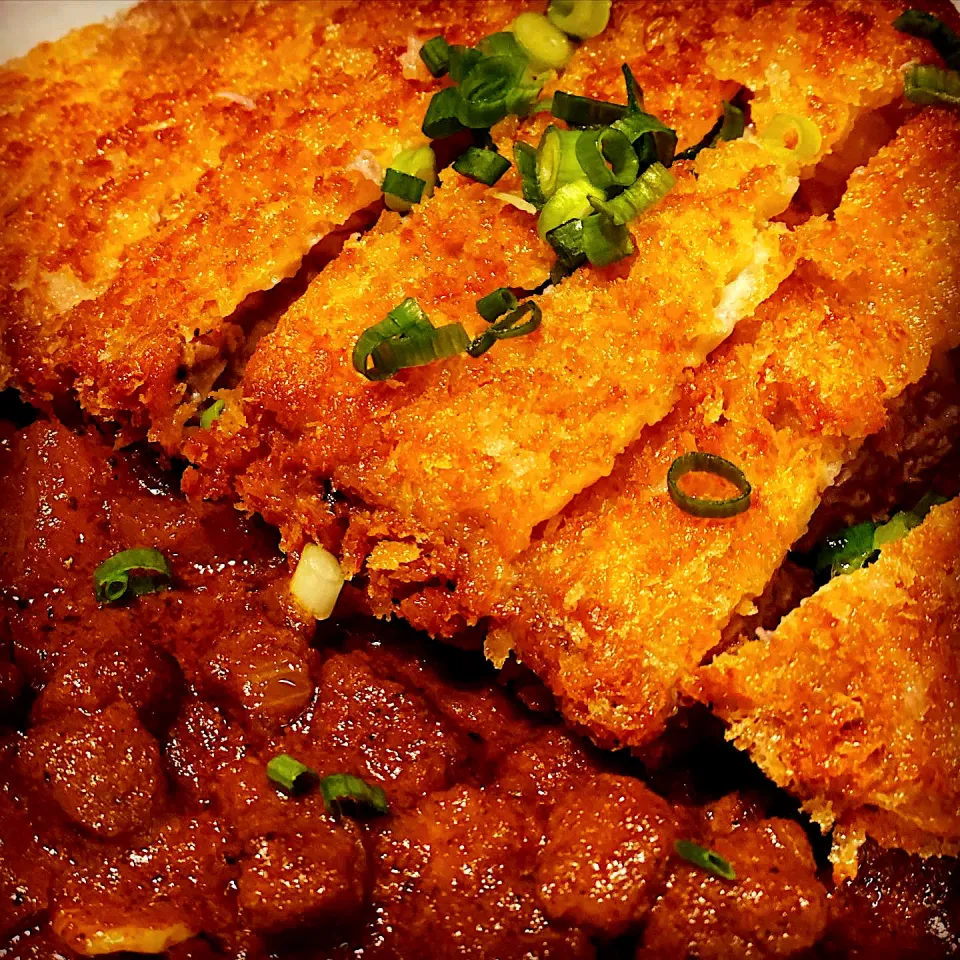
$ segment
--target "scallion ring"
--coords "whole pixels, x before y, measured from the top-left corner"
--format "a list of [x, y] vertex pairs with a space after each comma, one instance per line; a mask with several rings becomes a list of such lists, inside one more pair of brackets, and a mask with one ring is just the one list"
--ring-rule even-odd
[[593, 266], [603, 267], [612, 264], [633, 253], [634, 247], [627, 226], [614, 224], [609, 218], [600, 214], [595, 214], [582, 220], [582, 251]]
[[641, 169], [645, 169], [650, 163], [658, 161], [667, 168], [673, 163], [677, 140], [677, 133], [652, 115], [641, 112], [633, 112], [611, 125], [613, 129], [623, 134], [633, 146], [638, 156]]
[[504, 56], [526, 60], [528, 55], [512, 31], [501, 31], [488, 36], [479, 42], [478, 48], [483, 55], [489, 57]]
[[566, 66], [573, 55], [574, 48], [563, 32], [554, 25], [547, 17], [535, 12], [525, 12], [518, 15], [513, 22], [512, 29], [518, 43], [530, 60], [531, 66], [534, 70], [559, 70]]
[[558, 28], [568, 34], [582, 40], [598, 36], [606, 27], [610, 19], [611, 0], [551, 0], [547, 12], [548, 19]]
[[434, 94], [429, 103], [422, 124], [422, 132], [431, 139], [441, 139], [455, 134], [465, 129], [457, 118], [460, 105], [460, 96], [458, 88], [453, 86], [445, 88]]
[[960, 107], [960, 73], [929, 65], [916, 65], [909, 68], [904, 75], [904, 95], [911, 101], [920, 105]]
[[[587, 259], [583, 247], [583, 240], [584, 220], [579, 218], [570, 220], [554, 228], [547, 233], [545, 238], [557, 254], [558, 262], [567, 270], [572, 270], [582, 265]], [[551, 275], [551, 282], [556, 282]]]
[[543, 133], [536, 155], [536, 172], [538, 185], [544, 198], [549, 200], [560, 186], [585, 178], [586, 174], [581, 166], [577, 156], [577, 144], [580, 137], [580, 131], [563, 130], [550, 124]]
[[621, 132], [610, 126], [596, 131], [581, 131], [576, 142], [576, 156], [580, 166], [588, 178], [595, 186], [604, 189], [614, 186], [628, 186], [636, 180], [639, 172], [639, 160], [630, 140]]
[[[542, 312], [538, 304], [533, 301], [526, 301], [514, 310], [494, 323], [491, 327], [476, 338], [467, 349], [468, 354], [475, 358], [480, 356], [492, 347], [497, 340], [509, 339], [531, 333], [540, 326], [542, 319]], [[529, 315], [529, 319], [519, 322]]]
[[908, 9], [897, 17], [893, 22], [894, 28], [909, 35], [930, 41], [939, 55], [943, 58], [948, 68], [960, 71], [960, 37], [945, 23], [937, 17], [921, 10]]
[[451, 79], [457, 83], [461, 83], [473, 68], [485, 55], [477, 48], [461, 45], [453, 45], [449, 47], [448, 62], [448, 68]]
[[537, 175], [537, 151], [529, 144], [519, 140], [514, 146], [514, 160], [522, 181], [522, 193], [525, 200], [530, 203], [538, 210], [542, 208], [546, 200], [540, 188]]
[[722, 101], [722, 113], [713, 126], [699, 142], [676, 155], [674, 160], [691, 160], [696, 158], [702, 150], [715, 146], [718, 141], [725, 141], [741, 138], [745, 129], [745, 117], [743, 111], [738, 107], [726, 101]]
[[810, 119], [802, 115], [786, 114], [776, 114], [762, 131], [761, 138], [772, 145], [792, 151], [794, 155], [803, 161], [811, 160], [816, 156], [822, 146], [822, 139], [818, 126]]
[[102, 604], [116, 603], [130, 596], [138, 596], [167, 589], [172, 575], [168, 561], [157, 549], [140, 547], [121, 551], [100, 564], [93, 573], [95, 595], [98, 602]]
[[627, 107], [623, 105], [568, 93], [558, 90], [554, 95], [551, 111], [553, 116], [564, 121], [571, 127], [593, 127], [608, 126], [626, 115]]
[[483, 319], [491, 323], [518, 306], [519, 302], [510, 288], [500, 287], [476, 301], [477, 310]]
[[222, 399], [216, 399], [200, 414], [200, 428], [206, 430], [210, 429], [222, 413], [225, 407], [225, 401]]
[[734, 867], [724, 858], [715, 852], [699, 845], [689, 840], [682, 839], [675, 842], [674, 849], [678, 856], [690, 863], [708, 872], [727, 880], [736, 880], [736, 873]]
[[348, 774], [332, 774], [320, 780], [320, 789], [327, 811], [337, 819], [343, 814], [345, 807], [365, 810], [378, 814], [384, 815], [389, 813], [389, 806], [385, 791], [380, 787], [369, 784], [361, 778]]
[[[751, 503], [752, 487], [741, 469], [725, 458], [711, 453], [691, 451], [675, 459], [668, 470], [667, 485], [671, 499], [686, 513], [703, 518], [728, 518], [746, 511]], [[739, 491], [735, 497], [723, 499], [700, 497], [687, 494], [680, 488], [680, 479], [690, 473], [708, 473], [732, 483]]]
[[489, 128], [508, 113], [507, 97], [519, 85], [526, 64], [518, 58], [501, 56], [483, 58], [473, 67], [461, 83], [457, 117], [464, 126], [471, 128]]
[[603, 201], [604, 193], [585, 179], [562, 185], [546, 203], [540, 213], [537, 227], [539, 236], [544, 239], [551, 230], [572, 219], [580, 219], [593, 213], [592, 202], [599, 203]]
[[448, 72], [450, 48], [448, 43], [443, 36], [435, 36], [424, 43], [420, 50], [420, 57], [433, 77], [439, 78]]
[[660, 163], [656, 162], [649, 166], [633, 184], [612, 200], [592, 199], [591, 204], [597, 211], [607, 216], [618, 226], [622, 226], [650, 209], [667, 195], [677, 181]]
[[285, 792], [292, 795], [304, 791], [317, 780], [317, 773], [288, 754], [280, 754], [271, 759], [268, 763], [266, 769], [267, 778]]
[[492, 186], [504, 175], [511, 165], [509, 161], [496, 151], [477, 147], [469, 147], [453, 164], [453, 170], [473, 180]]

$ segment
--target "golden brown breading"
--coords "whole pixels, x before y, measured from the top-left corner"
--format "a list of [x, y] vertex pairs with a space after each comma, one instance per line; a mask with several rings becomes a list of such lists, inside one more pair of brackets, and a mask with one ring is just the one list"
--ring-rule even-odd
[[[668, 418], [642, 435], [608, 478], [586, 491], [556, 518], [517, 569], [517, 593], [500, 615], [501, 630], [488, 640], [491, 653], [500, 659], [511, 645], [549, 684], [566, 715], [602, 743], [639, 745], [657, 733], [676, 705], [681, 683], [719, 642], [723, 628], [735, 614], [746, 614], [808, 522], [821, 493], [866, 435], [884, 425], [884, 404], [925, 372], [931, 354], [960, 341], [960, 280], [953, 269], [960, 236], [960, 121], [948, 112], [927, 111], [906, 126], [896, 140], [854, 176], [835, 220], [814, 223], [807, 233], [807, 260], [733, 337], [716, 352]], [[675, 457], [693, 448], [721, 454], [739, 464], [755, 487], [750, 510], [730, 520], [697, 519], [679, 510], [667, 495], [665, 473]]]
[[[473, 40], [508, 23], [521, 8], [519, 0], [482, 4], [464, 25], [450, 6], [424, 0], [416, 4], [278, 4], [252, 20], [249, 31], [226, 32], [224, 49], [208, 65], [172, 62], [163, 76], [184, 72], [186, 87], [148, 89], [136, 103], [147, 116], [123, 132], [92, 117], [88, 140], [119, 139], [121, 177], [86, 171], [79, 197], [37, 195], [41, 216], [26, 208], [5, 226], [2, 249], [11, 288], [0, 305], [19, 384], [40, 400], [62, 393], [71, 382], [86, 410], [143, 429], [152, 422], [156, 438], [173, 447], [180, 427], [203, 397], [243, 332], [227, 320], [247, 295], [267, 289], [295, 271], [306, 251], [332, 229], [379, 197], [379, 185], [364, 177], [354, 162], [364, 149], [385, 165], [400, 148], [423, 139], [419, 127], [428, 98], [440, 83], [405, 79], [400, 61], [410, 36], [447, 32], [452, 40]], [[48, 234], [79, 204], [88, 214], [71, 220], [76, 235], [57, 236], [51, 252]], [[215, 95], [222, 91], [255, 97], [254, 110]], [[36, 296], [31, 278], [49, 279], [55, 283]], [[63, 317], [56, 311], [91, 295]]]
[[927, 519], [900, 541], [884, 547], [876, 564], [835, 578], [785, 618], [776, 630], [717, 658], [698, 674], [699, 695], [730, 723], [728, 737], [745, 750], [775, 782], [797, 796], [825, 832], [836, 824], [834, 858], [840, 872], [856, 872], [856, 849], [868, 833], [881, 844], [924, 854], [957, 854], [960, 845], [960, 499], [933, 509]]

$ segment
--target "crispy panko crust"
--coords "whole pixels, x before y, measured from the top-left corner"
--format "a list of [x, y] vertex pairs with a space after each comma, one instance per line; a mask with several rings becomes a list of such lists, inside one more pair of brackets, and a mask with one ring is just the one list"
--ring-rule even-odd
[[[614, 269], [580, 271], [541, 299], [545, 320], [536, 334], [498, 345], [478, 361], [464, 356], [410, 371], [384, 384], [370, 384], [354, 372], [349, 355], [360, 333], [406, 297], [414, 297], [437, 325], [464, 319], [474, 335], [485, 325], [475, 313], [474, 300], [501, 285], [533, 288], [549, 274], [548, 248], [536, 237], [533, 219], [450, 170], [435, 198], [394, 226], [390, 221], [346, 250], [317, 280], [256, 351], [244, 379], [244, 415], [255, 422], [256, 439], [269, 449], [238, 482], [246, 508], [263, 512], [296, 548], [303, 530], [316, 537], [327, 503], [318, 496], [300, 515], [300, 490], [325, 480], [354, 503], [395, 515], [394, 527], [423, 543], [489, 541], [506, 557], [526, 547], [533, 526], [555, 514], [571, 497], [611, 470], [615, 456], [646, 426], [670, 410], [684, 369], [695, 365], [773, 290], [790, 268], [790, 244], [780, 245], [786, 231], [764, 221], [785, 207], [797, 183], [789, 157], [784, 164], [758, 144], [739, 140], [703, 155], [697, 175], [679, 169], [676, 189], [633, 229], [636, 257]], [[277, 471], [293, 460], [303, 479], [298, 488], [277, 483]]]
[[[213, 58], [170, 63], [157, 86], [138, 91], [121, 131], [106, 117], [92, 116], [85, 127], [89, 149], [102, 169], [84, 171], [74, 196], [37, 194], [38, 213], [26, 208], [5, 225], [2, 246], [4, 274], [10, 278], [2, 309], [18, 384], [37, 400], [47, 400], [72, 386], [87, 411], [141, 431], [153, 425], [153, 438], [173, 449], [181, 426], [204, 396], [243, 332], [228, 320], [247, 295], [268, 289], [296, 270], [304, 254], [327, 233], [379, 197], [379, 184], [364, 176], [355, 161], [363, 149], [385, 166], [400, 148], [423, 139], [418, 126], [437, 81], [405, 78], [401, 59], [410, 36], [446, 32], [452, 40], [471, 41], [506, 24], [522, 7], [519, 0], [482, 4], [465, 24], [455, 8], [434, 0], [410, 4], [280, 4], [255, 11], [246, 29], [226, 31]], [[77, 237], [60, 236], [58, 223], [79, 205], [89, 213], [75, 222]], [[220, 91], [252, 98], [253, 108], [219, 96]], [[117, 143], [118, 159], [104, 158], [101, 145]], [[34, 294], [34, 278], [49, 281]]]
[[923, 854], [956, 854], [960, 849], [960, 543], [960, 499], [932, 510], [928, 518], [905, 538], [884, 548], [876, 564], [834, 579], [787, 616], [774, 631], [716, 659], [698, 674], [699, 695], [730, 723], [728, 737], [745, 750], [775, 782], [796, 795], [825, 832], [838, 823], [840, 839], [835, 835], [835, 863], [842, 872], [856, 869], [856, 848], [868, 833], [881, 844]]
[[[923, 375], [931, 356], [960, 342], [960, 281], [954, 267], [960, 235], [960, 124], [951, 113], [928, 111], [906, 125], [896, 140], [855, 175], [834, 220], [814, 223], [806, 233], [806, 259], [775, 295], [714, 354], [668, 418], [643, 434], [620, 460], [613, 474], [582, 494], [552, 522], [516, 571], [517, 587], [487, 644], [491, 655], [501, 660], [511, 647], [547, 681], [566, 715], [602, 744], [640, 745], [656, 734], [676, 706], [682, 683], [720, 641], [722, 630], [735, 614], [746, 614], [806, 526], [822, 492], [866, 436], [884, 424], [884, 403]], [[754, 487], [749, 511], [729, 520], [698, 519], [679, 510], [667, 495], [665, 475], [675, 457], [693, 448], [718, 453], [741, 465]]]

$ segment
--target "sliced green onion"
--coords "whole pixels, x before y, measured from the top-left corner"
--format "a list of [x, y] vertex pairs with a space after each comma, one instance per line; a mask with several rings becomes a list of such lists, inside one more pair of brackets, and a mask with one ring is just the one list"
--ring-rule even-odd
[[449, 71], [450, 46], [443, 36], [435, 36], [424, 43], [420, 50], [420, 56], [430, 73], [435, 77], [441, 77]]
[[453, 169], [459, 173], [472, 179], [490, 186], [496, 183], [511, 166], [510, 162], [496, 151], [482, 148], [470, 147], [453, 163]]
[[877, 525], [871, 522], [864, 522], [847, 528], [826, 538], [823, 544], [817, 553], [814, 563], [815, 572], [820, 576], [829, 571], [830, 577], [847, 573], [862, 567], [873, 558], [876, 552], [874, 536]]
[[574, 48], [563, 32], [541, 14], [533, 12], [523, 12], [515, 18], [512, 27], [515, 38], [530, 60], [533, 70], [559, 70], [566, 66], [573, 55]]
[[551, 0], [547, 12], [548, 19], [558, 28], [568, 34], [582, 40], [594, 37], [603, 32], [609, 21], [611, 5], [611, 0]]
[[593, 201], [592, 206], [599, 212], [607, 216], [617, 225], [624, 225], [650, 209], [667, 195], [676, 182], [672, 174], [656, 161], [648, 167], [634, 183], [618, 196], [608, 201]]
[[761, 135], [763, 140], [775, 146], [789, 149], [801, 160], [811, 160], [820, 150], [822, 139], [819, 129], [815, 123], [807, 117], [791, 114], [776, 114], [764, 129]]
[[621, 68], [624, 78], [627, 97], [627, 104], [628, 112], [633, 113], [644, 112], [644, 95], [641, 87], [628, 64], [624, 63]]
[[521, 45], [513, 32], [504, 31], [490, 35], [482, 40], [478, 46], [483, 55], [490, 57], [499, 56], [504, 56], [526, 60], [528, 55]]
[[580, 135], [579, 131], [563, 130], [552, 125], [544, 131], [536, 155], [536, 174], [539, 187], [543, 197], [549, 200], [560, 186], [585, 178], [586, 174], [577, 157], [577, 145]]
[[633, 145], [638, 155], [641, 168], [645, 169], [649, 164], [658, 161], [668, 168], [673, 163], [677, 139], [676, 132], [664, 124], [657, 118], [650, 114], [640, 112], [629, 114], [611, 125], [613, 129], [622, 133]]
[[627, 107], [623, 105], [568, 93], [558, 90], [553, 97], [552, 111], [553, 116], [564, 121], [572, 127], [608, 126], [626, 115]]
[[427, 108], [422, 125], [422, 132], [431, 139], [441, 139], [462, 131], [464, 127], [457, 118], [460, 105], [460, 95], [457, 87], [447, 87], [433, 95]]
[[937, 52], [945, 62], [948, 68], [960, 71], [960, 38], [950, 27], [937, 17], [921, 10], [908, 9], [897, 17], [893, 22], [893, 26], [899, 31], [931, 42]]
[[433, 327], [427, 316], [414, 298], [407, 298], [399, 305], [391, 310], [385, 319], [365, 330], [358, 339], [353, 351], [352, 360], [355, 369], [370, 380], [382, 380], [392, 376], [393, 372], [379, 371], [375, 368], [368, 369], [368, 361], [376, 348], [388, 340], [415, 329], [423, 330]]
[[519, 140], [514, 146], [514, 160], [522, 179], [522, 192], [524, 199], [539, 210], [545, 203], [545, 198], [540, 188], [537, 175], [537, 151], [530, 145]]
[[726, 880], [736, 880], [736, 874], [733, 866], [725, 859], [715, 852], [688, 840], [677, 840], [674, 845], [675, 852], [683, 859], [690, 863]]
[[582, 251], [593, 266], [603, 267], [614, 263], [633, 253], [634, 248], [629, 232], [625, 226], [615, 224], [607, 217], [600, 214], [595, 214], [582, 220]]
[[904, 95], [911, 101], [920, 105], [933, 105], [960, 106], [960, 73], [928, 65], [916, 65], [909, 68], [904, 75]]
[[344, 807], [366, 810], [378, 814], [389, 814], [389, 806], [385, 792], [382, 788], [369, 784], [361, 778], [348, 774], [335, 774], [324, 777], [320, 782], [320, 788], [327, 811], [337, 819], [344, 813]]
[[409, 209], [411, 205], [420, 202], [427, 184], [419, 178], [392, 168], [387, 168], [381, 188], [391, 209], [400, 210]]
[[461, 45], [453, 45], [449, 47], [448, 66], [450, 77], [457, 83], [461, 83], [477, 63], [485, 56], [478, 48]]
[[[584, 219], [574, 219], [564, 223], [548, 232], [545, 238], [557, 254], [559, 263], [567, 270], [572, 270], [582, 265], [587, 260], [583, 248], [583, 241]], [[551, 282], [557, 282], [551, 275]]]
[[[750, 507], [752, 487], [739, 467], [723, 457], [709, 453], [693, 451], [682, 455], [673, 461], [667, 475], [667, 487], [671, 498], [683, 511], [696, 517], [711, 518], [729, 518], [745, 511]], [[693, 496], [682, 491], [679, 485], [681, 478], [689, 473], [708, 473], [719, 477], [733, 484], [738, 490], [737, 496], [725, 499], [717, 499]]]
[[387, 372], [391, 376], [400, 370], [425, 365], [435, 360], [448, 358], [465, 352], [470, 342], [465, 329], [459, 322], [438, 327], [416, 328], [389, 339], [378, 345], [370, 354], [374, 371]]
[[165, 557], [157, 549], [140, 547], [121, 551], [106, 560], [95, 569], [93, 576], [96, 600], [102, 604], [115, 603], [129, 596], [137, 596], [158, 592], [168, 587], [172, 574], [171, 569]]
[[519, 58], [498, 56], [483, 58], [472, 68], [461, 84], [457, 117], [464, 126], [472, 128], [489, 128], [508, 113], [507, 98], [518, 85], [523, 75], [525, 64]]
[[576, 143], [576, 156], [580, 166], [594, 185], [603, 189], [615, 186], [628, 186], [636, 180], [639, 172], [639, 160], [630, 140], [621, 132], [610, 126], [597, 131], [584, 131], [579, 134]]
[[217, 399], [200, 414], [200, 427], [205, 430], [210, 429], [214, 423], [221, 415], [225, 407], [225, 401], [222, 399]]
[[551, 230], [572, 219], [580, 219], [591, 214], [593, 210], [591, 200], [599, 202], [603, 200], [604, 193], [584, 179], [562, 185], [544, 206], [540, 213], [537, 227], [539, 236], [544, 239]]
[[715, 146], [718, 141], [725, 141], [737, 139], [743, 136], [745, 128], [745, 117], [743, 111], [738, 107], [724, 100], [722, 104], [723, 112], [713, 126], [699, 142], [676, 155], [674, 160], [694, 160], [702, 150]]
[[282, 790], [290, 794], [298, 793], [312, 784], [317, 778], [316, 772], [287, 754], [280, 754], [270, 760], [267, 765], [266, 770], [267, 777]]
[[[533, 301], [526, 301], [510, 313], [498, 320], [492, 326], [477, 337], [468, 347], [467, 352], [470, 356], [475, 358], [480, 356], [488, 350], [498, 340], [507, 339], [528, 334], [539, 328], [542, 318], [542, 312], [539, 306]], [[529, 314], [531, 318], [520, 324], [520, 321]]]
[[484, 320], [491, 323], [503, 315], [516, 308], [519, 302], [510, 288], [502, 287], [475, 301], [478, 312]]

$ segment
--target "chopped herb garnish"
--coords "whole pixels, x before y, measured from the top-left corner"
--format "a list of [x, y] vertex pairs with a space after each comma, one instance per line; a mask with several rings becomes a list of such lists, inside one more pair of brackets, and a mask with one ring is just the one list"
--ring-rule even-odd
[[536, 155], [536, 170], [537, 182], [542, 195], [546, 199], [551, 198], [560, 186], [587, 178], [586, 174], [577, 157], [577, 145], [581, 132], [564, 130], [551, 124], [543, 133]]
[[201, 413], [199, 422], [201, 429], [210, 429], [215, 421], [220, 417], [225, 407], [225, 401], [222, 399], [216, 399], [208, 406]]
[[510, 288], [502, 287], [479, 299], [476, 303], [478, 313], [488, 322], [493, 322], [503, 315], [514, 309], [518, 306], [518, 300]]
[[583, 248], [584, 219], [573, 219], [561, 224], [548, 232], [545, 238], [557, 254], [559, 263], [567, 270], [573, 270], [587, 261]]
[[523, 198], [538, 210], [545, 204], [545, 198], [540, 188], [537, 176], [537, 151], [529, 144], [520, 141], [514, 144], [514, 155], [515, 163], [522, 179], [522, 190]]
[[628, 108], [624, 105], [568, 93], [563, 91], [557, 91], [553, 98], [552, 111], [553, 116], [566, 122], [569, 126], [586, 128], [609, 125], [625, 116]]
[[338, 818], [344, 813], [344, 807], [364, 810], [378, 814], [389, 814], [389, 806], [385, 792], [382, 788], [368, 784], [361, 778], [348, 774], [335, 774], [324, 777], [320, 782], [320, 788], [328, 813]]
[[161, 591], [169, 585], [172, 573], [166, 558], [155, 548], [133, 548], [115, 554], [96, 568], [93, 575], [96, 598], [100, 604], [116, 603], [126, 598]]
[[453, 169], [459, 173], [481, 183], [491, 186], [497, 182], [511, 166], [510, 161], [494, 150], [475, 147], [469, 147], [453, 164]]
[[659, 163], [652, 163], [633, 184], [613, 199], [604, 201], [594, 199], [593, 205], [597, 212], [604, 214], [617, 225], [624, 225], [650, 209], [668, 194], [676, 182], [674, 176]]
[[292, 794], [301, 792], [316, 782], [318, 776], [316, 772], [287, 754], [280, 754], [269, 761], [266, 768], [267, 777], [282, 790], [287, 793]]
[[580, 166], [593, 185], [604, 189], [616, 186], [626, 187], [635, 182], [639, 173], [640, 162], [631, 140], [622, 132], [614, 127], [608, 127], [595, 131], [583, 131], [577, 138], [575, 151]]
[[907, 70], [904, 77], [904, 95], [911, 101], [920, 105], [960, 107], [960, 73], [928, 65], [914, 65]]
[[420, 56], [427, 68], [434, 77], [440, 77], [448, 72], [450, 60], [450, 46], [443, 36], [435, 36], [424, 43], [420, 50]]
[[519, 84], [525, 68], [525, 62], [518, 57], [497, 56], [482, 58], [464, 78], [459, 89], [460, 96], [458, 105], [457, 116], [462, 125], [471, 128], [488, 128], [506, 116], [509, 111], [508, 97]]
[[460, 96], [457, 87], [447, 87], [433, 95], [427, 108], [422, 125], [422, 132], [431, 139], [441, 139], [455, 134], [465, 129], [458, 119]]
[[718, 142], [738, 139], [743, 136], [745, 129], [745, 115], [739, 107], [724, 100], [722, 104], [722, 114], [713, 126], [699, 142], [676, 155], [675, 160], [692, 160], [704, 149], [716, 146]]
[[736, 873], [731, 863], [715, 852], [699, 845], [689, 840], [677, 840], [674, 845], [675, 852], [684, 860], [708, 872], [727, 880], [736, 880]]
[[558, 70], [566, 66], [573, 55], [574, 49], [564, 32], [552, 23], [547, 17], [535, 12], [523, 12], [516, 17], [513, 24], [512, 34], [530, 61], [531, 66], [535, 71]]
[[538, 224], [538, 231], [543, 240], [555, 228], [573, 219], [580, 219], [591, 215], [594, 211], [590, 201], [601, 201], [604, 196], [603, 191], [595, 187], [586, 178], [562, 185], [549, 199], [540, 213]]
[[[467, 351], [470, 356], [475, 358], [480, 356], [492, 347], [496, 341], [525, 335], [531, 333], [539, 327], [542, 319], [542, 312], [539, 306], [533, 301], [526, 301], [513, 311], [495, 322], [492, 326], [477, 337], [469, 346]], [[529, 319], [522, 323], [520, 321], [529, 314]]]
[[[742, 470], [730, 461], [716, 454], [694, 451], [682, 455], [673, 461], [667, 475], [667, 487], [671, 498], [685, 513], [704, 518], [728, 518], [748, 510], [751, 500], [752, 488]], [[690, 473], [708, 473], [732, 483], [739, 491], [736, 497], [721, 499], [694, 496], [684, 492], [679, 485], [681, 478]]]
[[582, 251], [591, 264], [598, 267], [608, 266], [633, 253], [634, 249], [630, 235], [625, 225], [617, 224], [610, 218], [601, 214], [595, 214], [582, 219]]
[[421, 199], [426, 186], [425, 181], [419, 178], [392, 168], [387, 168], [382, 185], [382, 190], [385, 195], [409, 204], [418, 203]]

